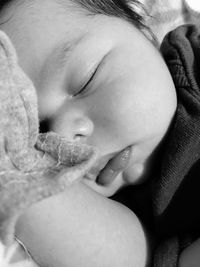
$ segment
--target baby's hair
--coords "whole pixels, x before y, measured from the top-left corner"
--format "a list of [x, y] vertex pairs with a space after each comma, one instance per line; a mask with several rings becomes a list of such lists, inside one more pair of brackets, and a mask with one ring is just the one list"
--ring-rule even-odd
[[[156, 38], [149, 27], [145, 24], [145, 17], [148, 17], [148, 13], [144, 6], [140, 1], [136, 0], [72, 0], [70, 1], [82, 7], [91, 14], [96, 15], [94, 14], [99, 14], [116, 17], [121, 18], [127, 21], [143, 32], [148, 39], [155, 45], [157, 46], [157, 42]], [[57, 0], [60, 2], [64, 2], [66, 0]]]
[[[144, 33], [148, 39], [154, 43], [155, 44], [156, 42], [155, 37], [149, 28], [145, 23], [145, 16], [148, 16], [147, 12], [145, 9], [144, 5], [137, 0], [71, 0], [72, 3], [77, 5], [83, 8], [87, 11], [88, 11], [88, 14], [94, 15], [99, 14], [116, 17], [121, 18], [129, 22]], [[0, 13], [4, 7], [12, 2], [17, 0], [0, 0]], [[57, 2], [61, 4], [65, 4], [65, 0], [56, 0]]]
[[137, 12], [136, 13], [136, 9], [143, 8], [141, 3], [139, 1], [135, 0], [127, 0], [129, 1], [123, 0], [76, 0], [72, 0], [72, 2], [76, 3], [83, 7], [84, 8], [92, 14], [101, 14], [109, 16], [119, 17], [124, 19], [134, 24], [137, 28], [142, 28], [146, 27], [144, 23], [143, 16]]

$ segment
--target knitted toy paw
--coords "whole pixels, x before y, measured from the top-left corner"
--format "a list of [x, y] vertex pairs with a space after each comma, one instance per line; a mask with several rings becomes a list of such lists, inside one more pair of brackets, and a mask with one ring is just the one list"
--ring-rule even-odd
[[18, 65], [17, 60], [16, 52], [9, 39], [4, 33], [0, 31], [0, 137], [0, 267], [36, 267], [29, 259], [12, 265], [11, 261], [17, 246], [15, 239], [15, 226], [19, 216], [23, 213], [33, 204], [43, 199], [54, 195], [64, 191], [73, 183], [81, 179], [92, 166], [96, 160], [97, 151], [92, 147], [75, 142], [70, 142], [64, 138], [54, 133], [39, 134], [37, 98], [35, 89], [32, 83]]

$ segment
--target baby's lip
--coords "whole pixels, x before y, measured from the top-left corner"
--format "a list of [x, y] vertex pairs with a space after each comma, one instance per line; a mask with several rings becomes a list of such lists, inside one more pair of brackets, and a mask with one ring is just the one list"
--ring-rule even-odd
[[105, 167], [111, 158], [113, 158], [116, 153], [115, 154], [111, 154], [104, 156], [96, 162], [96, 163], [85, 176], [86, 179], [92, 180], [96, 180], [96, 179], [99, 174]]
[[123, 171], [127, 166], [129, 162], [131, 151], [131, 147], [128, 147], [123, 150], [117, 153], [110, 154], [109, 156], [104, 156], [98, 163], [98, 165], [94, 166], [86, 176], [87, 179], [92, 180], [96, 180], [96, 182], [100, 185], [104, 185], [109, 184], [115, 179], [117, 175]]
[[128, 165], [130, 159], [131, 153], [131, 147], [126, 147], [125, 149], [120, 152], [114, 157], [110, 160], [108, 162], [103, 170], [102, 170], [97, 178], [97, 183], [104, 186], [110, 184], [118, 175], [120, 173], [125, 170], [125, 169]]

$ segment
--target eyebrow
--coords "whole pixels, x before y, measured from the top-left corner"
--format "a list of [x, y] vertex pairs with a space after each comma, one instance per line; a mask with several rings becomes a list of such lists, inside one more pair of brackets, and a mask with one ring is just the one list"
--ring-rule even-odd
[[83, 34], [85, 35], [80, 36], [74, 40], [69, 41], [63, 41], [54, 48], [53, 53], [53, 58], [56, 63], [56, 68], [57, 66], [56, 72], [63, 71], [65, 68], [66, 64], [68, 61], [72, 53], [77, 47], [80, 43], [85, 37], [87, 35]]
[[59, 71], [63, 70], [66, 65], [66, 61], [67, 62], [69, 58], [71, 53], [72, 53], [75, 48], [74, 44], [69, 42], [64, 42], [55, 48], [53, 52], [53, 58], [57, 64], [56, 63], [57, 70], [55, 71]]

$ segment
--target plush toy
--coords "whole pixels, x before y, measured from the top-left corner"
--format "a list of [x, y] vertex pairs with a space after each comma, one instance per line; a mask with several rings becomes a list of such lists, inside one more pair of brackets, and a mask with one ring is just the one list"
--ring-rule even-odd
[[69, 141], [53, 132], [43, 134], [39, 134], [38, 112], [36, 91], [32, 83], [18, 65], [16, 53], [9, 39], [4, 33], [0, 31], [0, 267], [30, 267], [37, 266], [29, 259], [22, 262], [11, 263], [12, 258], [19, 244], [15, 240], [15, 225], [20, 215], [34, 203], [46, 198], [64, 191], [73, 183], [82, 178], [95, 162], [97, 153], [95, 149], [86, 145], [82, 145], [76, 142]]

